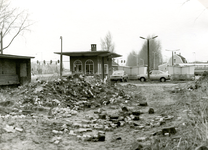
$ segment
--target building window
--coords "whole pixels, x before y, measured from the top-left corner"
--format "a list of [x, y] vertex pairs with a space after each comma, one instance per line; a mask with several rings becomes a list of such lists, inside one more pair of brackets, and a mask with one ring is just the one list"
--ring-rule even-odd
[[104, 74], [108, 74], [108, 64], [104, 64]]
[[87, 60], [85, 63], [85, 70], [86, 74], [94, 74], [94, 62], [91, 60]]
[[76, 60], [75, 62], [74, 60], [74, 67], [73, 71], [76, 73], [81, 73], [82, 71], [82, 62], [80, 60]]

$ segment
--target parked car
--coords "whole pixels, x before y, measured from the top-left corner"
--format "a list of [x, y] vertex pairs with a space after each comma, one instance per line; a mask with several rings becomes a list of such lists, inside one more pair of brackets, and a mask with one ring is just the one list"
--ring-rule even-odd
[[[165, 82], [166, 80], [170, 80], [171, 75], [166, 72], [165, 72], [158, 70], [154, 70], [150, 71], [150, 80], [158, 80], [162, 82]], [[146, 74], [140, 74], [142, 75], [137, 75], [138, 80], [140, 80], [142, 82], [146, 81], [148, 77], [148, 75]]]
[[126, 72], [122, 70], [116, 70], [118, 71], [114, 71], [112, 75], [111, 74], [110, 79], [111, 81], [115, 80], [113, 81], [118, 81], [118, 80], [122, 82], [126, 81], [127, 83], [128, 79], [128, 74], [126, 74]]

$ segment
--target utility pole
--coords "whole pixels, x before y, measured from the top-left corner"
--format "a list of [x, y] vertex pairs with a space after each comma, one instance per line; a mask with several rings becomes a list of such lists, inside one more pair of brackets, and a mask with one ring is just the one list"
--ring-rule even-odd
[[3, 54], [3, 39], [2, 30], [1, 32], [1, 36], [0, 34], [1, 38], [1, 54]]
[[61, 49], [60, 62], [60, 78], [62, 78], [62, 40], [63, 42], [62, 36], [60, 36], [61, 42]]
[[175, 51], [179, 51], [181, 49], [177, 49], [175, 50], [165, 50], [168, 51], [172, 51], [172, 65], [173, 67], [174, 63], [173, 60], [174, 62], [173, 56], [173, 52]]
[[172, 72], [171, 76], [173, 76], [173, 79], [175, 75], [174, 74], [175, 70], [174, 72], [174, 67], [173, 66], [174, 64], [173, 60], [174, 62], [173, 55], [173, 51], [179, 51], [181, 49], [176, 49], [178, 50], [165, 50], [168, 51], [172, 51]]

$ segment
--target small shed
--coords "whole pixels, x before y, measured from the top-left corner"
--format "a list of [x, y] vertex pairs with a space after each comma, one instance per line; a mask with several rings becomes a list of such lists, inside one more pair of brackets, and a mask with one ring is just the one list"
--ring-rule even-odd
[[24, 56], [13, 55], [5, 54], [0, 54], [0, 85], [22, 85], [26, 83], [31, 82], [31, 58], [35, 58], [34, 57]]

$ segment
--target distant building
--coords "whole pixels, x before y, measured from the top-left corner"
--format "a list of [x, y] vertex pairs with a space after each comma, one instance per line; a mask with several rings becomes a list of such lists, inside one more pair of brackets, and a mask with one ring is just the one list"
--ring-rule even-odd
[[[62, 51], [62, 55], [69, 56], [70, 62], [70, 69], [72, 73], [81, 73], [87, 75], [93, 75], [95, 74], [103, 76], [101, 77], [103, 78], [112, 74], [112, 58], [121, 57], [121, 55], [112, 52], [106, 51], [100, 50], [102, 51], [97, 51], [96, 44], [91, 44], [91, 51], [67, 52], [63, 52]], [[60, 52], [55, 52], [55, 54], [61, 54]]]
[[126, 60], [123, 58], [119, 58], [115, 59], [115, 62], [120, 66], [125, 66], [126, 64]]
[[[173, 57], [169, 57], [171, 58], [169, 59], [167, 65], [170, 66], [173, 64], [174, 65], [177, 64], [187, 63], [186, 57], [185, 59], [182, 55], [181, 57], [181, 54], [178, 54], [174, 53]], [[173, 63], [172, 62], [173, 59]]]
[[[181, 56], [180, 52], [179, 54], [176, 54], [176, 51], [173, 55], [173, 57], [170, 57], [168, 61], [168, 62], [158, 66], [159, 70], [167, 72], [165, 71], [168, 71], [168, 66], [171, 66], [174, 65], [172, 66], [180, 64], [188, 63], [185, 57]], [[172, 62], [173, 60], [173, 64]]]

